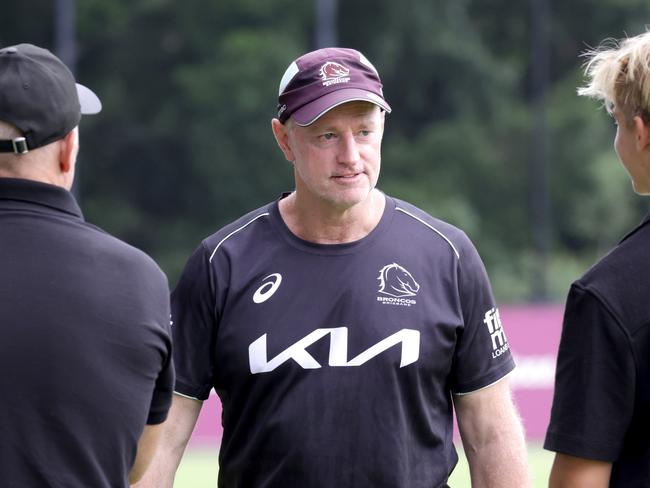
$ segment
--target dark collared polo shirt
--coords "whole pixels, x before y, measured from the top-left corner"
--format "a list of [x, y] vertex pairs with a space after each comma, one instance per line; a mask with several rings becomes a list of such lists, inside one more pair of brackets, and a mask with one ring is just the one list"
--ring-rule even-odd
[[128, 473], [135, 459], [137, 443], [145, 425], [160, 423], [165, 419], [170, 404], [174, 373], [172, 364], [167, 280], [158, 267], [147, 255], [85, 222], [78, 206], [70, 193], [59, 187], [21, 179], [0, 178], [0, 390], [2, 394], [0, 413], [0, 484], [4, 487], [126, 487]]
[[643, 222], [571, 287], [567, 302], [557, 366], [555, 393], [550, 424], [544, 448], [569, 455], [613, 463], [610, 487], [637, 488], [650, 486], [650, 345], [650, 222], [647, 217]]

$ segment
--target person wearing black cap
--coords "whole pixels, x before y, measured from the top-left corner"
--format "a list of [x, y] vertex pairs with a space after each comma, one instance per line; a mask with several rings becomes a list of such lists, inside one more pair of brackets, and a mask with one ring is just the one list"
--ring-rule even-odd
[[102, 103], [90, 89], [76, 83], [69, 69], [49, 51], [26, 43], [0, 49], [0, 285], [0, 389], [4, 401], [0, 413], [0, 484], [4, 487], [81, 487], [108, 488], [125, 487], [140, 478], [150, 460], [170, 405], [174, 376], [171, 347], [167, 277], [148, 256], [85, 222], [71, 190], [78, 148], [78, 128], [81, 115], [99, 113]]
[[223, 403], [223, 435], [219, 457], [219, 487], [392, 487], [444, 487], [458, 459], [452, 443], [452, 411], [455, 406], [470, 465], [473, 486], [523, 488], [529, 485], [524, 438], [505, 376], [515, 367], [485, 271], [475, 248], [462, 231], [401, 200], [387, 196], [376, 188], [380, 167], [380, 150], [386, 114], [390, 112], [376, 68], [360, 53], [352, 49], [328, 48], [305, 54], [291, 64], [280, 82], [278, 115], [271, 123], [278, 145], [294, 170], [295, 190], [237, 220], [204, 240], [189, 260], [172, 297], [173, 332], [177, 373], [175, 395], [162, 445], [141, 486], [169, 487], [203, 402], [214, 388]]

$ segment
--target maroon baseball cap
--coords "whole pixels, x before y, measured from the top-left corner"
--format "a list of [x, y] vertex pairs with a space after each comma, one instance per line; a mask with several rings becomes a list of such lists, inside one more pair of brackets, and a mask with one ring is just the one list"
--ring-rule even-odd
[[383, 97], [382, 84], [377, 71], [363, 54], [353, 49], [345, 48], [323, 48], [303, 55], [292, 62], [283, 75], [279, 89], [278, 118], [283, 124], [291, 117], [299, 126], [308, 126], [332, 108], [351, 101], [365, 101], [373, 103], [390, 113], [391, 109]]
[[73, 75], [63, 62], [48, 50], [29, 44], [20, 44], [0, 49], [0, 120], [10, 123], [20, 130], [24, 137], [0, 141], [0, 152], [24, 153], [62, 138], [78, 125], [82, 114], [93, 114], [101, 111], [101, 103], [98, 97], [88, 88], [75, 82]]

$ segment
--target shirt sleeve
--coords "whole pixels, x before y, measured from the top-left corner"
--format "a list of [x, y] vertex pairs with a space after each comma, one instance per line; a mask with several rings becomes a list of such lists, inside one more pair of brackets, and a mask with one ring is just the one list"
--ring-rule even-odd
[[464, 326], [459, 331], [454, 355], [450, 381], [451, 389], [454, 394], [467, 394], [493, 384], [515, 368], [507, 339], [492, 292], [486, 270], [475, 248], [467, 238], [467, 243], [460, 251], [458, 270], [459, 301]]
[[618, 457], [633, 413], [634, 399], [635, 370], [630, 341], [615, 317], [598, 297], [574, 284], [568, 296], [557, 363], [555, 389], [550, 423], [544, 445], [546, 449], [582, 458], [613, 462]]
[[151, 301], [157, 304], [155, 308], [156, 314], [156, 328], [159, 339], [162, 362], [161, 368], [156, 379], [149, 412], [146, 423], [151, 425], [162, 423], [167, 417], [168, 412], [171, 405], [175, 377], [175, 373], [172, 352], [173, 351], [170, 324], [170, 304], [168, 284], [166, 278], [160, 281], [160, 285], [156, 293], [157, 299]]
[[159, 424], [165, 421], [171, 404], [172, 394], [174, 386], [175, 376], [171, 350], [170, 351], [156, 381], [149, 413], [147, 420], [147, 424]]
[[183, 395], [200, 400], [206, 400], [212, 387], [214, 372], [213, 355], [216, 332], [215, 296], [210, 262], [205, 248], [202, 243], [189, 259], [171, 298], [172, 318], [172, 332], [174, 344], [174, 359], [176, 371], [175, 391]]

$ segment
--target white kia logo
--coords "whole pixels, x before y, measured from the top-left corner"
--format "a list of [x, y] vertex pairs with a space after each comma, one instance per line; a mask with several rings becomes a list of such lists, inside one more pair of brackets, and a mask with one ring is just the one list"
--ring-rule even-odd
[[[258, 304], [262, 303], [269, 299], [278, 289], [282, 281], [282, 276], [278, 273], [274, 273], [262, 279], [265, 283], [257, 289], [253, 297], [253, 301]], [[270, 279], [270, 281], [265, 281]]]

